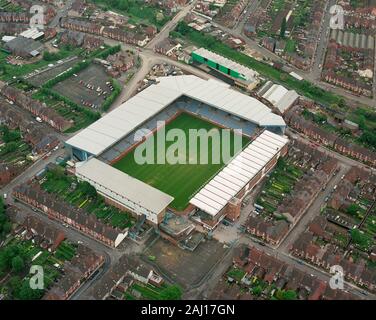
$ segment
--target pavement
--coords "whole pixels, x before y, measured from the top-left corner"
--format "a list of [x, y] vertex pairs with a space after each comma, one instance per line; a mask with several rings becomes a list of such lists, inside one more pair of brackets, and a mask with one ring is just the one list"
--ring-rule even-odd
[[325, 15], [320, 27], [320, 33], [321, 35], [319, 39], [319, 43], [317, 45], [316, 51], [312, 68], [311, 74], [314, 79], [319, 80], [321, 76], [322, 67], [324, 63], [326, 52], [327, 45], [329, 41], [330, 33], [331, 29], [330, 28], [330, 23], [331, 15], [329, 10], [332, 6], [336, 4], [336, 0], [330, 0], [327, 4], [325, 11]]

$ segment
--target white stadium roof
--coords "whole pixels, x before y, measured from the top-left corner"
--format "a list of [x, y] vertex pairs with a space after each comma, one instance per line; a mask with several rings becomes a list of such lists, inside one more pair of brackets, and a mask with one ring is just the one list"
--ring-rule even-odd
[[181, 96], [184, 95], [237, 116], [260, 126], [284, 126], [286, 125], [282, 117], [271, 112], [269, 108], [256, 99], [234, 90], [227, 84], [214, 80], [204, 80], [192, 75], [182, 75], [184, 76], [165, 77], [159, 78], [157, 84], [150, 86], [127, 101], [113, 111], [107, 114], [97, 121], [67, 141], [68, 145], [85, 151], [96, 156], [121, 139], [130, 133], [144, 122], [157, 114], [174, 101]]
[[76, 175], [86, 180], [87, 179], [100, 185], [109, 192], [108, 197], [115, 193], [115, 198], [119, 196], [136, 204], [145, 208], [154, 214], [158, 214], [168, 206], [174, 199], [173, 197], [135, 178], [130, 176], [111, 166], [99, 160], [93, 158], [85, 162], [79, 163], [76, 167]]
[[238, 194], [262, 169], [288, 142], [288, 139], [266, 130], [241, 152], [205, 186], [190, 200], [190, 203], [212, 216], [216, 215], [225, 207], [229, 200]]

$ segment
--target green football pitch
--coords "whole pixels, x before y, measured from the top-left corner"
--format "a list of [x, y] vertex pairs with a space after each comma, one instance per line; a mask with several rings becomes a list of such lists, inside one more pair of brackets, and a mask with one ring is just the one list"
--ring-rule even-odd
[[[208, 164], [173, 164], [169, 163], [163, 164], [138, 164], [135, 160], [135, 149], [113, 165], [116, 168], [174, 197], [171, 207], [177, 210], [182, 211], [187, 207], [192, 196], [217, 172], [225, 165], [221, 159], [220, 163], [213, 163], [210, 151], [208, 157]], [[186, 113], [182, 113], [165, 127], [166, 134], [172, 129], [180, 129], [184, 131], [186, 138], [188, 134], [189, 129], [204, 129], [209, 131], [214, 128], [220, 128], [210, 123]], [[173, 153], [180, 159], [187, 159], [193, 155], [200, 160], [200, 140], [197, 144], [197, 148], [192, 149], [196, 152], [189, 152], [189, 139], [187, 138], [187, 145], [185, 154], [177, 154], [180, 152]], [[157, 148], [157, 139], [154, 139], [154, 156], [157, 157], [157, 153], [169, 151], [169, 146], [174, 145], [174, 141], [166, 141], [166, 148]], [[233, 156], [234, 146], [233, 132], [231, 132], [230, 149]], [[249, 141], [249, 139], [243, 136], [242, 141], [243, 148]], [[208, 150], [212, 151], [212, 139], [209, 139], [209, 146]], [[217, 147], [221, 149], [222, 144]], [[222, 140], [222, 134], [220, 139]]]

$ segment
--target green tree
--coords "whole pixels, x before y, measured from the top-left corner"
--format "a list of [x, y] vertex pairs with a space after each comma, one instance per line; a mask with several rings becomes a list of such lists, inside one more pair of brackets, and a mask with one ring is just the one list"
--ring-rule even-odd
[[14, 272], [18, 273], [22, 272], [25, 268], [25, 264], [23, 258], [20, 256], [16, 256], [14, 257], [13, 257], [11, 262], [12, 268]]
[[160, 296], [162, 300], [180, 300], [182, 295], [182, 289], [177, 285], [173, 285], [166, 288], [161, 291]]
[[352, 229], [351, 232], [351, 236], [354, 243], [358, 245], [362, 248], [367, 248], [371, 243], [371, 239], [366, 235], [364, 233], [357, 229]]
[[80, 182], [79, 186], [80, 190], [90, 198], [96, 198], [97, 196], [97, 192], [95, 188], [89, 183], [85, 181], [81, 182]]
[[360, 209], [358, 205], [354, 203], [354, 204], [349, 205], [349, 206], [346, 211], [347, 211], [347, 213], [353, 216], [357, 216], [358, 214], [359, 209]]
[[261, 286], [257, 286], [252, 289], [252, 294], [255, 296], [260, 296], [262, 292], [262, 290]]
[[17, 294], [21, 288], [22, 282], [21, 278], [18, 276], [14, 276], [12, 277], [11, 277], [8, 283], [8, 286], [13, 295], [17, 295]]
[[293, 290], [278, 290], [275, 295], [278, 300], [297, 300], [297, 293]]
[[22, 284], [16, 295], [16, 298], [23, 300], [35, 300], [39, 299], [43, 296], [43, 292], [45, 291], [38, 289], [33, 289], [30, 287], [29, 280], [27, 279], [25, 279]]
[[287, 21], [285, 17], [282, 21], [280, 32], [280, 36], [281, 38], [285, 38], [285, 36], [287, 25]]
[[360, 141], [367, 145], [372, 147], [376, 149], [376, 133], [375, 133], [371, 131], [364, 131], [360, 138]]
[[[4, 201], [2, 197], [0, 195], [0, 239], [3, 239], [11, 230], [11, 226], [9, 218], [6, 214], [5, 209]], [[1, 269], [1, 260], [0, 262], [0, 271]]]

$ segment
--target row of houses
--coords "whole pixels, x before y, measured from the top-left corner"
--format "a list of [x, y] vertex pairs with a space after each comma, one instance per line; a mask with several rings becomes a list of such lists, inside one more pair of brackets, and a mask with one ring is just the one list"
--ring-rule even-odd
[[225, 11], [224, 10], [222, 15], [222, 10], [220, 10], [218, 15], [216, 16], [216, 20], [217, 20], [221, 23], [227, 27], [232, 28], [235, 26], [236, 22], [240, 17], [242, 13], [243, 13], [247, 6], [249, 1], [247, 0], [241, 0], [236, 2], [234, 6], [229, 10], [227, 12]]
[[84, 33], [75, 31], [71, 31], [67, 30], [62, 35], [60, 39], [61, 43], [64, 44], [70, 45], [76, 47], [82, 47], [88, 50], [92, 50], [101, 46], [104, 44], [104, 40], [97, 37], [88, 35]]
[[344, 7], [345, 11], [345, 25], [348, 30], [353, 28], [357, 29], [368, 30], [372, 33], [376, 28], [376, 18], [375, 20], [376, 13], [376, 9], [372, 4], [364, 8], [360, 7], [355, 9], [349, 5]]
[[337, 210], [344, 206], [348, 201], [350, 197], [352, 200], [356, 200], [356, 196], [352, 197], [351, 196], [357, 183], [360, 181], [366, 181], [369, 176], [368, 172], [360, 168], [356, 167], [352, 167], [345, 175], [343, 179], [338, 183], [336, 191], [332, 196], [328, 202], [328, 206]]
[[329, 83], [342, 88], [346, 90], [348, 90], [356, 94], [368, 97], [372, 97], [373, 93], [372, 89], [373, 90], [371, 85], [356, 81], [355, 82], [353, 78], [341, 76], [330, 70], [327, 70], [322, 73], [322, 79]]
[[5, 84], [0, 82], [0, 94], [7, 98], [9, 100], [13, 102], [17, 105], [32, 113], [34, 116], [39, 117], [45, 122], [54, 128], [60, 131], [64, 131], [73, 125], [68, 121], [54, 110], [48, 107], [44, 104], [38, 101], [33, 99], [21, 90]]
[[9, 35], [13, 36], [15, 34], [19, 34], [28, 29], [29, 29], [30, 26], [27, 24], [16, 23], [10, 22], [0, 22], [0, 34], [3, 35]]
[[120, 291], [124, 294], [135, 280], [144, 284], [151, 284], [157, 286], [161, 286], [164, 282], [163, 278], [158, 275], [155, 271], [146, 265], [137, 258], [136, 257], [123, 255], [115, 265], [111, 267], [109, 271], [105, 274], [93, 288], [91, 294], [92, 298], [96, 300], [103, 300], [110, 299], [114, 295], [114, 291]]
[[44, 249], [45, 249], [51, 252], [54, 252], [66, 237], [64, 232], [52, 226], [45, 223], [40, 219], [35, 216], [28, 215], [22, 225], [26, 228], [25, 240], [29, 240], [34, 239], [34, 242]]
[[[52, 287], [45, 293], [43, 299], [48, 300], [64, 300], [69, 298], [83, 283], [87, 279], [99, 268], [104, 264], [104, 257], [97, 254], [89, 248], [82, 245], [78, 245], [75, 251], [75, 255], [70, 261], [66, 261], [61, 265], [55, 265], [61, 272], [57, 282], [53, 283]], [[59, 229], [51, 225], [46, 223], [41, 219], [34, 215], [24, 215], [18, 207], [14, 206], [9, 206], [6, 211], [12, 222], [17, 224], [14, 230], [15, 234], [21, 237], [25, 240], [32, 240], [33, 243], [50, 252], [55, 252], [66, 238], [65, 233]]]
[[32, 184], [23, 184], [18, 186], [12, 191], [15, 198], [34, 207], [48, 215], [51, 218], [67, 224], [81, 232], [111, 247], [116, 247], [124, 240], [127, 235], [127, 230], [123, 231], [105, 224], [98, 219], [95, 215], [90, 215], [82, 209], [73, 206], [61, 200], [57, 195], [48, 193], [40, 188], [39, 184], [36, 183]]
[[111, 55], [108, 56], [106, 60], [110, 63], [110, 65], [107, 69], [107, 71], [111, 77], [119, 77], [122, 73], [126, 72], [135, 66], [137, 59], [137, 58], [133, 52], [118, 52], [118, 53]]
[[376, 272], [372, 269], [368, 268], [365, 260], [362, 259], [356, 262], [344, 257], [343, 252], [336, 246], [332, 244], [326, 244], [325, 246], [321, 246], [313, 241], [317, 238], [324, 238], [325, 232], [326, 219], [322, 217], [317, 217], [310, 224], [307, 231], [301, 234], [292, 246], [291, 253], [296, 256], [304, 259], [317, 266], [329, 271], [335, 265], [342, 267], [345, 278], [356, 283], [361, 286], [367, 288], [373, 292], [376, 288]]
[[311, 204], [322, 189], [326, 187], [331, 178], [338, 167], [338, 161], [333, 158], [326, 158], [324, 154], [322, 154], [322, 159], [314, 171], [311, 170], [302, 177], [295, 185], [291, 195], [284, 197], [282, 203], [278, 206], [277, 211], [278, 212], [287, 218], [290, 223], [296, 223], [299, 218], [302, 214]]
[[[341, 33], [336, 33], [332, 31], [332, 38], [329, 42], [323, 67], [322, 78], [327, 82], [343, 88], [356, 94], [370, 97], [373, 93], [371, 80], [373, 76], [374, 64], [374, 59], [375, 39], [372, 37], [367, 38], [366, 36], [362, 37], [351, 32]], [[349, 75], [344, 77], [344, 73]], [[356, 67], [354, 71], [354, 64]]]
[[3, 186], [10, 182], [14, 178], [21, 172], [22, 168], [22, 167], [11, 164], [4, 163], [0, 163], [0, 186]]
[[323, 129], [309, 121], [304, 119], [300, 112], [300, 107], [294, 107], [286, 113], [284, 118], [287, 123], [291, 127], [323, 145], [332, 148], [338, 152], [346, 156], [353, 158], [370, 165], [376, 166], [376, 153], [368, 149], [347, 141], [341, 138], [337, 135], [329, 132]]
[[293, 159], [295, 165], [300, 167], [306, 172], [301, 179], [297, 181], [294, 185], [290, 195], [286, 195], [280, 202], [274, 215], [284, 219], [276, 220], [270, 216], [264, 217], [257, 215], [250, 215], [246, 224], [246, 228], [249, 233], [256, 236], [273, 245], [278, 245], [287, 233], [291, 225], [295, 224], [304, 212], [310, 205], [317, 195], [327, 184], [338, 168], [338, 162], [322, 152], [313, 148], [307, 144], [294, 139], [290, 145], [288, 153], [289, 159]]
[[11, 129], [18, 129], [22, 132], [24, 141], [28, 143], [34, 148], [32, 150], [33, 154], [42, 154], [51, 150], [59, 144], [59, 140], [55, 133], [51, 129], [47, 128], [42, 125], [30, 120], [19, 110], [13, 105], [2, 99], [0, 99], [0, 122], [5, 124]]
[[265, 241], [273, 245], [278, 245], [283, 238], [287, 233], [289, 229], [289, 224], [285, 220], [273, 221], [267, 221], [259, 216], [254, 216], [250, 215], [247, 221], [246, 226], [246, 230], [251, 234], [261, 238]]
[[0, 12], [0, 22], [5, 22], [7, 23], [11, 22], [20, 23], [28, 23], [30, 20], [30, 15], [24, 12]]
[[71, 261], [66, 261], [62, 267], [64, 274], [47, 292], [44, 296], [42, 300], [66, 300], [70, 298], [74, 292], [78, 290], [86, 280], [98, 270], [104, 263], [104, 257], [97, 254], [86, 246], [79, 245], [76, 254]]
[[[12, 20], [7, 20], [5, 21], [12, 22], [28, 22], [33, 14], [29, 13], [31, 8], [35, 3], [31, 1], [27, 0], [10, 0], [11, 1], [8, 1], [14, 5], [22, 7], [25, 11], [26, 12], [12, 13]], [[56, 9], [50, 4], [41, 5], [43, 6], [43, 21], [42, 21], [44, 25], [48, 25], [56, 15]], [[8, 16], [6, 13], [4, 16]], [[27, 20], [24, 19], [29, 19]]]
[[126, 31], [122, 28], [113, 26], [107, 26], [87, 20], [79, 19], [67, 18], [61, 19], [61, 27], [70, 30], [93, 34], [104, 37], [123, 42], [128, 44], [137, 45], [141, 47], [145, 46], [150, 39], [146, 33], [142, 32], [137, 32]]
[[[247, 288], [253, 283], [253, 279], [261, 280], [270, 285], [274, 285], [275, 290], [290, 290], [296, 292], [298, 300], [350, 300], [357, 299], [357, 297], [343, 290], [332, 290], [328, 283], [300, 270], [300, 269], [282, 261], [275, 257], [270, 255], [255, 247], [242, 245], [237, 248], [233, 261], [233, 266], [246, 272], [245, 273], [239, 284], [241, 288]], [[225, 282], [216, 287], [210, 299], [221, 299], [225, 298], [236, 299], [255, 299], [250, 295], [247, 297], [241, 296], [240, 291], [244, 291], [235, 286], [229, 286]], [[226, 295], [226, 291], [231, 291], [233, 288], [231, 296]]]

